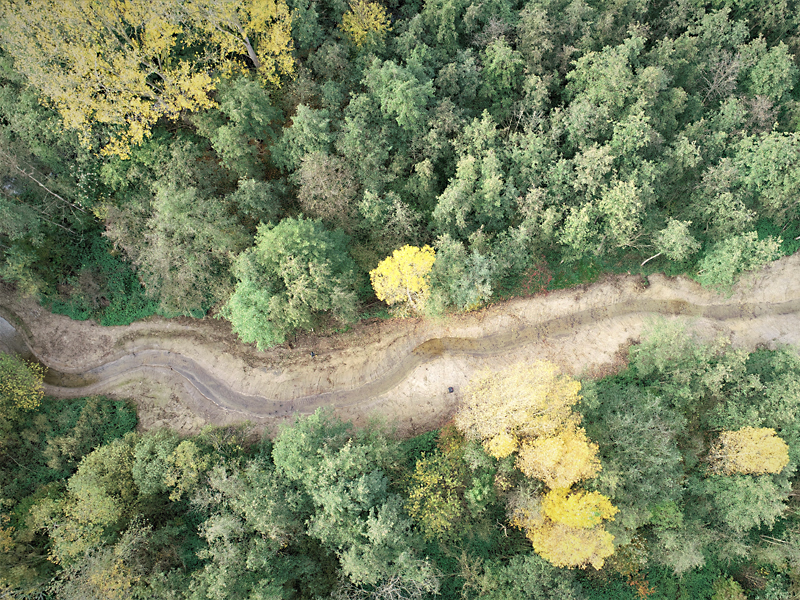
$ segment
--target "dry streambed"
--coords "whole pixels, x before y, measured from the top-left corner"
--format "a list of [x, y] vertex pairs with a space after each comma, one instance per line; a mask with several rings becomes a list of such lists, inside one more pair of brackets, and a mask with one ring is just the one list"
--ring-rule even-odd
[[8, 288], [0, 291], [0, 348], [30, 353], [49, 368], [46, 379], [48, 395], [73, 396], [102, 393], [132, 398], [138, 403], [143, 428], [167, 425], [190, 434], [207, 423], [226, 424], [247, 419], [266, 429], [323, 405], [333, 406], [345, 418], [359, 422], [378, 414], [406, 432], [418, 432], [438, 425], [452, 414], [464, 385], [475, 371], [536, 359], [549, 359], [571, 373], [601, 372], [620, 361], [620, 349], [638, 337], [653, 316], [687, 320], [700, 337], [729, 336], [735, 345], [750, 349], [759, 345], [800, 344], [800, 254], [782, 259], [743, 279], [729, 298], [704, 290], [688, 279], [653, 275], [647, 282], [636, 276], [613, 277], [593, 285], [499, 304], [482, 311], [432, 322], [417, 319], [362, 322], [349, 332], [331, 337], [306, 337], [263, 353], [238, 342], [223, 322], [154, 319], [124, 327], [104, 327], [51, 314], [31, 302], [16, 298]]

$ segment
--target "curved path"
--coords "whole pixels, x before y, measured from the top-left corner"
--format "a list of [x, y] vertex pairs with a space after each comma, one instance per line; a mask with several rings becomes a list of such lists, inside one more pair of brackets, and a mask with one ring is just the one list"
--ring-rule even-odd
[[[0, 344], [17, 351], [28, 350], [49, 368], [45, 381], [49, 395], [74, 396], [115, 391], [145, 404], [148, 394], [136, 392], [143, 385], [168, 391], [170, 402], [182, 404], [205, 422], [225, 423], [246, 419], [269, 426], [324, 405], [334, 406], [344, 417], [358, 419], [374, 411], [396, 421], [403, 429], [419, 430], [436, 425], [453, 412], [460, 390], [474, 371], [537, 358], [554, 360], [573, 373], [602, 370], [620, 359], [619, 349], [637, 337], [653, 314], [690, 320], [699, 336], [725, 335], [741, 346], [800, 342], [800, 257], [793, 256], [774, 263], [741, 283], [729, 298], [699, 288], [690, 280], [652, 275], [648, 284], [633, 276], [611, 278], [595, 285], [497, 305], [482, 312], [432, 324], [416, 320], [363, 324], [358, 331], [335, 338], [304, 338], [293, 348], [281, 348], [262, 353], [234, 341], [218, 322], [169, 322], [158, 320], [128, 327], [100, 328], [89, 323], [70, 322], [0, 292], [0, 313], [17, 326], [0, 319]], [[61, 351], [41, 337], [56, 334], [64, 337]], [[197, 428], [201, 422], [184, 420], [183, 429]]]

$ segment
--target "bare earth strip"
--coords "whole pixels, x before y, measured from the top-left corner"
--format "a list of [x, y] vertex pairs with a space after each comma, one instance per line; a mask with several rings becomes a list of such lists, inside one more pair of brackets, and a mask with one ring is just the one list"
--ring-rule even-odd
[[636, 276], [611, 277], [593, 285], [498, 304], [483, 311], [436, 321], [416, 319], [362, 322], [344, 334], [329, 337], [307, 336], [264, 353], [237, 341], [224, 321], [152, 319], [125, 327], [104, 327], [51, 314], [31, 301], [18, 299], [11, 290], [0, 288], [0, 349], [28, 350], [49, 368], [46, 393], [64, 397], [102, 393], [136, 400], [143, 429], [167, 425], [189, 434], [207, 423], [224, 424], [247, 420], [267, 429], [324, 405], [334, 406], [342, 417], [360, 422], [376, 414], [408, 433], [427, 430], [444, 422], [454, 412], [464, 385], [476, 371], [537, 359], [549, 359], [575, 375], [600, 372], [619, 362], [620, 350], [638, 337], [654, 315], [687, 320], [701, 337], [728, 336], [735, 346], [752, 349], [760, 345], [800, 344], [800, 254], [782, 259], [743, 279], [728, 298], [703, 289], [688, 279], [652, 275], [647, 282]]

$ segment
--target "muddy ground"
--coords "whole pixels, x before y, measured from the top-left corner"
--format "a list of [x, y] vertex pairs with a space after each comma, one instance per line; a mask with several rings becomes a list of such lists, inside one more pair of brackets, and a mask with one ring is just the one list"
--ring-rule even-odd
[[537, 359], [551, 360], [573, 375], [597, 375], [613, 371], [624, 363], [626, 346], [638, 339], [649, 320], [657, 316], [690, 321], [698, 336], [708, 339], [724, 334], [738, 347], [752, 349], [760, 345], [800, 344], [800, 253], [774, 263], [744, 278], [729, 296], [705, 290], [689, 279], [651, 275], [647, 281], [637, 276], [609, 277], [596, 284], [500, 303], [477, 312], [434, 321], [419, 319], [371, 320], [360, 322], [347, 332], [330, 336], [305, 335], [264, 353], [238, 341], [225, 321], [153, 318], [124, 327], [102, 327], [90, 321], [78, 322], [51, 313], [29, 300], [18, 298], [12, 289], [0, 286], [0, 315], [17, 330], [0, 323], [0, 349], [28, 349], [50, 369], [46, 392], [57, 397], [101, 393], [135, 400], [143, 429], [168, 426], [188, 435], [206, 424], [226, 424], [248, 420], [267, 431], [321, 405], [332, 405], [343, 418], [361, 422], [376, 416], [398, 427], [402, 433], [418, 433], [438, 426], [453, 415], [465, 384], [476, 371]]

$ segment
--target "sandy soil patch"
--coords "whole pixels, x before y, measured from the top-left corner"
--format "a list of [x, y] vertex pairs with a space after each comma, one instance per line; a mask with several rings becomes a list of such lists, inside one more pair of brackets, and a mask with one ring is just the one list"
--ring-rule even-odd
[[574, 375], [607, 373], [622, 364], [625, 346], [638, 339], [647, 322], [656, 315], [693, 322], [693, 329], [704, 338], [727, 335], [735, 346], [752, 349], [759, 345], [800, 344], [800, 254], [782, 259], [743, 279], [728, 297], [703, 289], [689, 279], [653, 275], [646, 281], [637, 276], [610, 277], [596, 284], [500, 303], [477, 312], [430, 322], [421, 319], [371, 320], [359, 323], [346, 333], [325, 337], [306, 335], [264, 353], [238, 341], [225, 321], [153, 318], [124, 327], [102, 327], [90, 321], [80, 322], [56, 315], [0, 286], [0, 315], [17, 330], [0, 323], [0, 350], [27, 348], [50, 369], [47, 392], [60, 397], [100, 393], [133, 399], [138, 405], [142, 428], [170, 426], [184, 433], [194, 433], [207, 423], [224, 424], [250, 420], [259, 428], [270, 428], [323, 405], [333, 405], [342, 417], [360, 422], [377, 415], [408, 433], [428, 430], [451, 418], [464, 386], [475, 371], [538, 359], [549, 359]]

